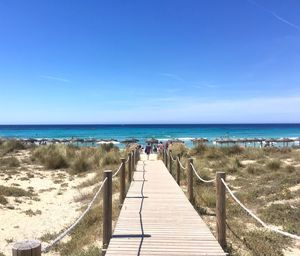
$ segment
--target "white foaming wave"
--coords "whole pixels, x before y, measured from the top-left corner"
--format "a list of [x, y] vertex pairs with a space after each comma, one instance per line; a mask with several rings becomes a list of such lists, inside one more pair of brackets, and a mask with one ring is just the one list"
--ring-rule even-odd
[[177, 138], [180, 140], [185, 141], [189, 141], [195, 139], [192, 137], [183, 137], [181, 138]]
[[120, 144], [120, 142], [116, 141], [99, 141], [95, 143], [98, 144], [110, 144], [111, 143], [117, 145], [115, 144]]
[[167, 141], [171, 139], [169, 138], [161, 138], [156, 140], [160, 141]]

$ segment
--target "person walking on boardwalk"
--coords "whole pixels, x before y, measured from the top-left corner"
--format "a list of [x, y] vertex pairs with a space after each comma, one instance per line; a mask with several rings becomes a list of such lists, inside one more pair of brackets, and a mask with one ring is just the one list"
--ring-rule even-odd
[[149, 156], [151, 152], [152, 149], [150, 143], [149, 143], [146, 145], [145, 152], [147, 154], [147, 158], [149, 161]]

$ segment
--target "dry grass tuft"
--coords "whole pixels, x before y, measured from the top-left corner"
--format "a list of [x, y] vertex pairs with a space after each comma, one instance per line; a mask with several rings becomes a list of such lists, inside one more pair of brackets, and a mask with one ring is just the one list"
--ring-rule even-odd
[[21, 188], [15, 187], [9, 187], [1, 185], [0, 186], [0, 195], [5, 196], [11, 196], [18, 197], [27, 196], [31, 196], [35, 195], [30, 191], [27, 191]]
[[15, 167], [19, 167], [20, 165], [20, 164], [19, 160], [15, 157], [7, 157], [5, 158], [1, 158], [0, 161], [0, 165], [13, 168]]
[[0, 156], [3, 156], [9, 153], [16, 151], [16, 150], [20, 150], [25, 149], [25, 145], [21, 142], [16, 140], [6, 140], [0, 144]]
[[0, 195], [0, 203], [1, 205], [5, 205], [9, 203], [8, 202], [6, 198], [2, 195]]
[[[204, 174], [212, 178], [216, 171], [225, 170], [230, 176], [227, 182], [238, 198], [250, 209], [269, 224], [277, 226], [285, 231], [299, 235], [300, 229], [300, 219], [299, 204], [300, 190], [291, 190], [291, 188], [297, 186], [300, 182], [300, 155], [298, 149], [260, 148], [219, 147], [211, 146], [199, 145], [189, 151], [193, 158], [198, 168], [202, 173], [201, 178]], [[261, 230], [257, 223], [244, 212], [230, 197], [227, 201], [227, 221], [229, 229], [228, 236], [228, 249], [229, 255], [283, 255], [283, 249], [293, 245], [290, 240], [279, 235]], [[206, 214], [207, 207], [214, 211], [215, 207], [215, 194], [214, 187], [200, 182], [195, 178], [194, 188], [195, 196], [195, 206], [200, 214]], [[210, 224], [211, 219], [204, 218]]]
[[271, 171], [278, 170], [281, 166], [281, 161], [277, 159], [273, 159], [273, 160], [268, 161], [266, 165], [268, 169], [273, 170]]

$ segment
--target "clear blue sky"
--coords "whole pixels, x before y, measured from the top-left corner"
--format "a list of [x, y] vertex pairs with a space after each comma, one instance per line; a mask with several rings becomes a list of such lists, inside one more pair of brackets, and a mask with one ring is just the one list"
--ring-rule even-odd
[[18, 0], [0, 0], [0, 124], [46, 123], [234, 123], [273, 122], [300, 122], [300, 0], [194, 0], [94, 0], [77, 1], [71, 0]]

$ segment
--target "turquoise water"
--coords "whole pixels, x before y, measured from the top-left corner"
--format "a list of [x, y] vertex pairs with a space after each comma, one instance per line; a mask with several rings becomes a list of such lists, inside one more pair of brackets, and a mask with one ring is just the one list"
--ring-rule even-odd
[[84, 138], [107, 139], [115, 139], [119, 141], [129, 138], [137, 138], [143, 144], [146, 139], [153, 137], [163, 141], [169, 139], [177, 138], [185, 141], [188, 146], [191, 146], [191, 138], [202, 137], [212, 140], [223, 137], [238, 138], [262, 138], [300, 137], [300, 124], [183, 124], [179, 125], [0, 125], [0, 137], [17, 138], [55, 138], [59, 139], [66, 138]]

